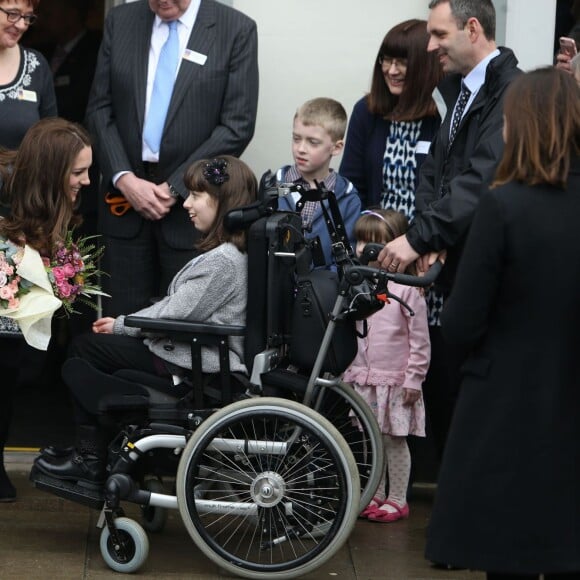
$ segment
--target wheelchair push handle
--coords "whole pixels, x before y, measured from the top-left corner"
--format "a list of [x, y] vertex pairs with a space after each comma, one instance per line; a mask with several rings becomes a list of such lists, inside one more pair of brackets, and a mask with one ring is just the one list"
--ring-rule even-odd
[[358, 272], [360, 276], [367, 278], [375, 278], [380, 271], [380, 277], [383, 277], [390, 281], [405, 285], [419, 287], [427, 287], [434, 283], [440, 273], [443, 266], [442, 262], [438, 260], [434, 263], [424, 275], [419, 276], [401, 273], [394, 273], [384, 270], [367, 266], [369, 262], [376, 261], [380, 252], [384, 246], [383, 244], [373, 243], [368, 243], [365, 247], [359, 259], [361, 266], [356, 266], [348, 270], [353, 273]]

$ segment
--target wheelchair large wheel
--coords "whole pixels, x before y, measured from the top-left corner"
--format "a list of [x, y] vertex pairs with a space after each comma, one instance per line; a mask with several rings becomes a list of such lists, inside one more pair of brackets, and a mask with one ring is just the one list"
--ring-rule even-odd
[[188, 531], [196, 544], [207, 556], [228, 572], [247, 578], [291, 578], [309, 573], [333, 556], [349, 536], [359, 512], [358, 472], [351, 451], [335, 427], [313, 410], [295, 402], [273, 397], [235, 402], [210, 416], [195, 432], [184, 450], [177, 474], [177, 494], [180, 513]]
[[347, 442], [353, 454], [357, 465], [361, 487], [360, 506], [360, 512], [370, 503], [375, 493], [385, 468], [382, 434], [374, 414], [362, 397], [350, 386], [341, 381], [332, 386], [322, 387], [320, 393], [315, 399], [312, 407], [331, 422], [338, 430]]

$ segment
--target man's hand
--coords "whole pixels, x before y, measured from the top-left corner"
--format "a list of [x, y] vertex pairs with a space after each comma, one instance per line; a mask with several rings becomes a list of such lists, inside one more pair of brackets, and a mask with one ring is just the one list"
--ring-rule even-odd
[[431, 252], [420, 257], [416, 262], [418, 275], [421, 276], [425, 274], [434, 263], [438, 260], [444, 264], [446, 259], [447, 254], [447, 250], [443, 250], [439, 252]]
[[117, 181], [116, 186], [135, 210], [146, 219], [153, 220], [158, 220], [164, 217], [169, 211], [175, 200], [170, 196], [168, 186], [166, 191], [160, 186], [146, 180], [139, 178], [133, 173], [125, 173]]
[[93, 323], [92, 327], [93, 333], [113, 334], [113, 328], [115, 319], [111, 317], [105, 317], [97, 320]]
[[403, 235], [388, 243], [381, 251], [378, 257], [378, 261], [381, 267], [392, 272], [404, 272], [407, 267], [420, 256], [412, 247], [407, 240], [406, 236]]
[[180, 202], [180, 198], [177, 198], [171, 195], [169, 184], [166, 182], [158, 185], [159, 190], [157, 193], [159, 201], [166, 207], [169, 209], [176, 203]]

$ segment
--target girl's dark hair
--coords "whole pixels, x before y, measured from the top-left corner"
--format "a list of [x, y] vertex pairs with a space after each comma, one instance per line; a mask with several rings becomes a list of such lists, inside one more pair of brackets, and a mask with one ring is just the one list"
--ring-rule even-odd
[[17, 243], [22, 239], [42, 255], [50, 256], [55, 243], [64, 240], [69, 225], [75, 222], [73, 200], [67, 192], [70, 175], [77, 157], [81, 150], [90, 146], [90, 139], [85, 129], [81, 126], [61, 118], [55, 117], [40, 120], [27, 131], [17, 152], [11, 154], [6, 152], [2, 155], [6, 160], [13, 156], [13, 164], [6, 178], [6, 199], [10, 207], [10, 216], [0, 222], [0, 233]]
[[[246, 231], [229, 231], [224, 228], [223, 222], [225, 214], [231, 209], [250, 204], [257, 199], [258, 184], [255, 176], [246, 164], [237, 158], [225, 155], [213, 160], [207, 159], [196, 161], [187, 169], [184, 178], [185, 185], [189, 191], [206, 192], [217, 202], [217, 212], [215, 220], [209, 232], [205, 233], [197, 246], [198, 250], [205, 252], [215, 248], [226, 241], [233, 244], [241, 251], [245, 251], [246, 245]], [[228, 177], [226, 181], [216, 184], [208, 172], [209, 168], [224, 165], [220, 162], [226, 162], [223, 171]]]
[[[370, 208], [361, 213], [361, 217], [355, 222], [354, 235], [356, 240], [366, 243], [373, 243], [386, 244], [398, 237], [405, 234], [408, 228], [408, 221], [405, 215], [392, 209]], [[415, 265], [411, 264], [406, 270], [406, 273], [416, 275], [416, 270]]]
[[519, 76], [511, 83], [505, 95], [504, 108], [506, 142], [502, 159], [498, 167], [493, 186], [501, 185], [511, 181], [518, 181], [528, 185], [547, 184], [562, 188], [566, 186], [572, 155], [580, 154], [580, 90], [573, 76], [553, 67], [545, 67]]
[[406, 233], [408, 226], [408, 221], [404, 214], [391, 209], [373, 208], [363, 211], [355, 224], [354, 235], [356, 240], [368, 243], [378, 243], [385, 244]]
[[[429, 38], [426, 20], [413, 19], [402, 22], [391, 29], [384, 38], [375, 60], [370, 91], [366, 97], [369, 112], [391, 120], [410, 121], [436, 115], [436, 106], [431, 94], [443, 76], [436, 52], [427, 52]], [[379, 60], [382, 56], [407, 59], [407, 67], [404, 88], [400, 96], [393, 95], [388, 89]]]

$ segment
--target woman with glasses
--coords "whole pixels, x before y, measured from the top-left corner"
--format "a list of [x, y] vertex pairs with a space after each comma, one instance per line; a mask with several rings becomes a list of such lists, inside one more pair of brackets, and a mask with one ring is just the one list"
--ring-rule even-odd
[[44, 57], [34, 50], [20, 46], [19, 41], [28, 28], [36, 19], [34, 11], [38, 6], [40, 0], [0, 0], [0, 146], [9, 149], [17, 149], [28, 128], [41, 118], [57, 115], [56, 101], [50, 68]]
[[352, 182], [357, 189], [364, 207], [378, 206], [399, 211], [411, 220], [414, 214], [415, 202], [414, 194], [419, 167], [441, 122], [431, 94], [442, 76], [436, 54], [427, 52], [428, 37], [425, 20], [412, 19], [398, 24], [389, 31], [383, 40], [375, 60], [370, 92], [354, 106], [349, 125], [344, 153], [339, 172]]

